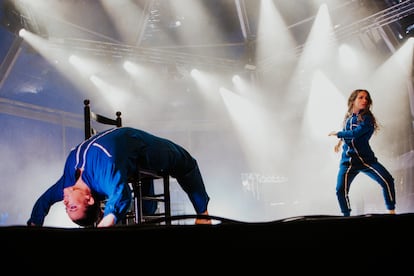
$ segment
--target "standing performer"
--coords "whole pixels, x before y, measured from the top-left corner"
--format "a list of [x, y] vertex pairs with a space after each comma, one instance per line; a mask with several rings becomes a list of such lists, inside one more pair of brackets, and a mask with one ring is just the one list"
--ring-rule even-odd
[[390, 214], [395, 214], [395, 207], [396, 203], [395, 194], [395, 186], [393, 177], [381, 163], [379, 163], [369, 143], [370, 138], [379, 128], [375, 117], [371, 111], [372, 99], [368, 91], [364, 89], [357, 89], [352, 92], [348, 99], [348, 110], [345, 115], [343, 131], [333, 131], [328, 134], [330, 136], [335, 136], [340, 139], [338, 143], [334, 148], [334, 152], [338, 152], [343, 141], [342, 153], [337, 178], [336, 193], [340, 209], [344, 216], [350, 216], [351, 211], [351, 207], [348, 195], [352, 181], [360, 172], [364, 173], [377, 182], [382, 188], [386, 207]]

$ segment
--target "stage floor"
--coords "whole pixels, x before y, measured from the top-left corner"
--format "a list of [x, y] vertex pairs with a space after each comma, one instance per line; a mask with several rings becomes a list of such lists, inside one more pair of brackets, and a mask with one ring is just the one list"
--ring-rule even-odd
[[[19, 269], [42, 272], [51, 269], [51, 265], [70, 265], [72, 270], [79, 260], [84, 266], [86, 262], [100, 263], [95, 269], [122, 264], [118, 269], [129, 271], [138, 271], [147, 266], [156, 266], [152, 269], [166, 269], [165, 265], [174, 265], [169, 269], [180, 271], [195, 264], [206, 266], [206, 271], [221, 269], [217, 265], [237, 271], [245, 269], [250, 270], [256, 268], [255, 272], [267, 268], [276, 271], [282, 268], [298, 272], [305, 268], [309, 271], [320, 272], [324, 270], [334, 273], [356, 268], [358, 263], [365, 270], [382, 272], [389, 270], [394, 273], [404, 267], [412, 270], [411, 266], [414, 247], [414, 233], [413, 228], [414, 214], [385, 215], [370, 214], [361, 216], [342, 217], [332, 216], [307, 216], [262, 223], [249, 223], [226, 220], [212, 225], [182, 225], [178, 224], [168, 225], [138, 225], [118, 226], [110, 228], [63, 228], [12, 226], [0, 227], [0, 240], [3, 254], [2, 263], [6, 265], [18, 262]], [[335, 266], [334, 270], [329, 270], [328, 266]], [[130, 267], [125, 265], [130, 262]]]

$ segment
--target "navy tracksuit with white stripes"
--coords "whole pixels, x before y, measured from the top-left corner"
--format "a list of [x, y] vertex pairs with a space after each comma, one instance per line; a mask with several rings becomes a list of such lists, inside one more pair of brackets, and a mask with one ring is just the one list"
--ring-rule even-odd
[[[79, 168], [83, 170], [81, 177], [85, 183], [99, 200], [107, 199], [104, 210], [104, 216], [113, 213], [117, 222], [125, 216], [131, 204], [132, 199], [131, 190], [128, 184], [128, 177], [136, 172], [138, 163], [142, 168], [165, 172], [175, 178], [188, 196], [196, 212], [201, 213], [206, 212], [209, 199], [197, 162], [184, 148], [167, 139], [155, 136], [145, 131], [128, 127], [110, 129], [96, 135], [84, 141], [73, 149], [67, 157], [63, 174], [57, 182], [46, 190], [37, 200], [32, 210], [31, 216], [27, 224], [43, 225], [45, 217], [54, 203], [63, 200], [63, 189], [73, 185], [76, 181], [76, 173]], [[152, 186], [147, 192], [151, 192]]]
[[387, 210], [394, 210], [396, 205], [394, 178], [389, 172], [377, 159], [369, 143], [371, 137], [374, 132], [374, 128], [371, 115], [367, 114], [362, 117], [363, 121], [358, 121], [358, 114], [354, 114], [346, 119], [344, 130], [337, 132], [337, 137], [343, 140], [342, 153], [337, 180], [336, 193], [340, 209], [344, 216], [349, 216], [351, 211], [350, 201], [348, 195], [352, 181], [360, 172], [364, 173], [374, 180], [382, 187], [385, 202]]

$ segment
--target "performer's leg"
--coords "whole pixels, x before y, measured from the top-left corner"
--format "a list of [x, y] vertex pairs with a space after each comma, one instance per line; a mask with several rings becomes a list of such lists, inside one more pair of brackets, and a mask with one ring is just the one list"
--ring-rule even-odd
[[349, 200], [349, 196], [348, 196], [351, 184], [353, 180], [358, 173], [358, 172], [353, 170], [348, 166], [344, 165], [341, 165], [338, 174], [337, 179], [336, 192], [337, 198], [339, 205], [341, 211], [344, 216], [350, 216], [351, 210], [351, 205]]

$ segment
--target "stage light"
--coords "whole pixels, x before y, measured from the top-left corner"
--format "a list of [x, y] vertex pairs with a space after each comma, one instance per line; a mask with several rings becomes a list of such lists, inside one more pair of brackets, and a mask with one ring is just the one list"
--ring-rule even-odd
[[24, 38], [25, 35], [27, 31], [23, 28], [21, 29], [20, 29], [18, 33], [20, 37]]

